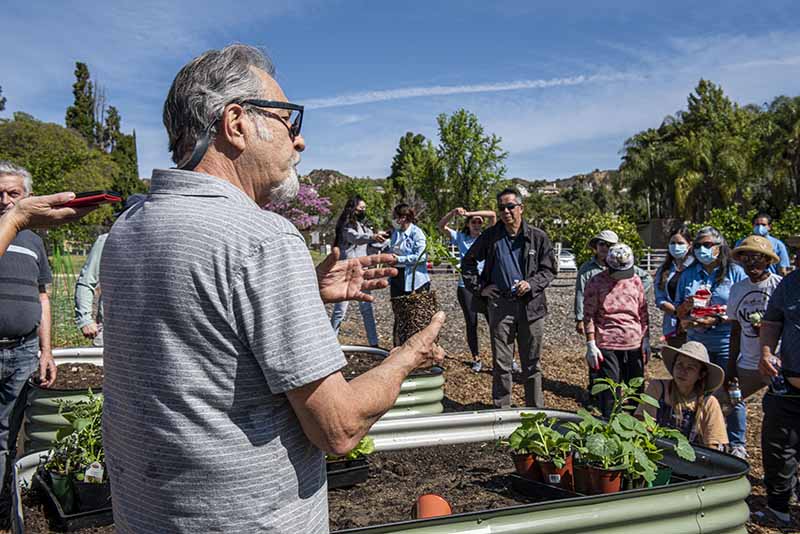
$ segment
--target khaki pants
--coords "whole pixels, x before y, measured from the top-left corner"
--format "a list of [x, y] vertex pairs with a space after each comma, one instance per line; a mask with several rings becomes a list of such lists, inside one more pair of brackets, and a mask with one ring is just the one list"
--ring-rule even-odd
[[522, 369], [526, 406], [544, 408], [540, 359], [540, 353], [544, 327], [544, 318], [528, 322], [525, 304], [516, 299], [506, 298], [498, 298], [488, 301], [488, 316], [491, 335], [491, 342], [493, 357], [493, 377], [492, 394], [494, 407], [503, 408], [511, 406], [512, 376], [512, 367], [515, 342], [518, 343]]

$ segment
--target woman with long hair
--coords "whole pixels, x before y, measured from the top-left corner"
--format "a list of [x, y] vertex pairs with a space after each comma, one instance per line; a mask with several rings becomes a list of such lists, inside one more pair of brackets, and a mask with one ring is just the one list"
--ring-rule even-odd
[[645, 392], [659, 402], [658, 408], [642, 404], [637, 410], [637, 414], [647, 411], [660, 425], [673, 427], [679, 430], [693, 443], [716, 449], [722, 449], [728, 442], [723, 414], [718, 401], [713, 394], [723, 382], [724, 372], [720, 367], [710, 362], [708, 353], [702, 343], [691, 341], [679, 347], [663, 347], [662, 353], [665, 366], [672, 376], [672, 379], [656, 379], [649, 382]]
[[[746, 278], [745, 272], [738, 264], [734, 263], [726, 240], [716, 228], [708, 226], [698, 231], [693, 241], [693, 251], [696, 262], [684, 271], [678, 284], [676, 305], [678, 316], [687, 332], [687, 340], [701, 342], [708, 351], [710, 361], [723, 369], [727, 369], [730, 355], [730, 339], [731, 325], [725, 313], [696, 313], [712, 306], [728, 306], [732, 285]], [[736, 404], [726, 420], [731, 453], [741, 458], [746, 458], [745, 439], [746, 410], [743, 404]], [[701, 290], [705, 290], [702, 295], [697, 292]], [[700, 300], [706, 301], [700, 306]]]
[[[451, 242], [458, 247], [461, 259], [463, 258], [472, 245], [482, 233], [482, 227], [486, 219], [491, 227], [496, 223], [496, 213], [490, 210], [469, 212], [462, 207], [457, 207], [446, 214], [439, 222], [438, 226], [443, 235], [449, 238]], [[482, 368], [482, 363], [479, 358], [479, 346], [477, 330], [478, 322], [478, 312], [471, 292], [466, 289], [463, 278], [459, 277], [457, 292], [457, 298], [465, 319], [468, 345], [473, 359], [472, 368], [473, 372], [480, 372]], [[447, 225], [456, 216], [465, 217], [464, 225], [459, 232]], [[482, 272], [484, 262], [478, 262], [478, 273]], [[486, 312], [483, 310], [482, 314], [486, 317]]]
[[662, 325], [662, 333], [668, 345], [672, 347], [680, 347], [686, 340], [686, 333], [681, 326], [676, 313], [675, 305], [678, 285], [683, 271], [695, 261], [691, 251], [692, 237], [687, 225], [682, 225], [672, 230], [668, 247], [668, 252], [663, 263], [658, 269], [655, 276], [655, 305], [664, 313]]
[[[340, 248], [340, 259], [347, 259], [367, 256], [367, 247], [371, 245], [380, 247], [386, 242], [386, 235], [382, 233], [374, 233], [366, 224], [366, 203], [362, 197], [355, 195], [347, 201], [337, 221], [334, 245]], [[369, 344], [373, 347], [377, 347], [379, 343], [373, 309], [371, 302], [358, 301], [359, 309], [362, 316]], [[338, 334], [339, 328], [345, 316], [349, 303], [345, 301], [334, 304], [331, 322], [334, 331]]]

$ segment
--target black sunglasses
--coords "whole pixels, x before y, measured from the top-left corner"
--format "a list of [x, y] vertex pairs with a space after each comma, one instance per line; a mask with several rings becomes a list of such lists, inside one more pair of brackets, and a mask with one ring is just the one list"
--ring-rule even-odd
[[283, 109], [292, 111], [288, 120], [278, 115], [263, 109], [258, 109], [268, 115], [278, 119], [287, 127], [291, 140], [294, 141], [296, 137], [300, 135], [303, 120], [304, 106], [286, 102], [256, 99], [243, 100], [242, 105], [247, 105], [259, 108], [264, 108]]
[[501, 211], [512, 211], [517, 207], [522, 205], [518, 203], [510, 203], [506, 204], [498, 205], [498, 210]]

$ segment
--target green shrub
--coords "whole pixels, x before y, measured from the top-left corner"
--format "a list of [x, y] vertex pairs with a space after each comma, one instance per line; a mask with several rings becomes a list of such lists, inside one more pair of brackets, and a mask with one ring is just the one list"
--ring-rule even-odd
[[578, 267], [591, 258], [592, 252], [588, 245], [589, 240], [600, 231], [608, 229], [616, 232], [621, 241], [631, 247], [638, 263], [640, 262], [646, 250], [643, 241], [639, 235], [635, 223], [626, 217], [608, 213], [591, 213], [569, 222], [564, 228], [562, 234], [565, 240], [570, 246], [575, 254]]
[[706, 226], [712, 226], [721, 232], [727, 241], [730, 247], [734, 247], [736, 242], [752, 233], [752, 220], [756, 213], [756, 210], [750, 210], [744, 215], [740, 214], [737, 206], [731, 206], [727, 208], [716, 208], [711, 211], [707, 220], [701, 223], [694, 223], [688, 225], [693, 236], [697, 231]]
[[790, 205], [783, 213], [780, 220], [773, 221], [771, 235], [785, 241], [788, 237], [795, 236], [800, 236], [800, 206], [796, 205]]

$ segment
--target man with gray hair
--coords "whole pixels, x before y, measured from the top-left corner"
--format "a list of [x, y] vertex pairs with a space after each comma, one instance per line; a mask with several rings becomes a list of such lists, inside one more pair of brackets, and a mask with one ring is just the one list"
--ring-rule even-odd
[[105, 311], [104, 437], [114, 503], [115, 528], [118, 533], [235, 532], [328, 533], [326, 470], [323, 451], [341, 455], [351, 450], [396, 399], [402, 382], [412, 369], [443, 361], [443, 351], [433, 343], [445, 317], [440, 311], [428, 327], [391, 353], [380, 365], [347, 383], [339, 371], [346, 362], [326, 315], [323, 302], [372, 299], [362, 291], [387, 287], [386, 277], [397, 274], [394, 268], [363, 269], [394, 260], [386, 254], [339, 261], [337, 249], [315, 271], [303, 237], [286, 219], [259, 207], [293, 198], [299, 187], [295, 168], [306, 145], [300, 133], [303, 107], [289, 103], [274, 77], [272, 64], [259, 50], [240, 44], [204, 53], [184, 66], [175, 78], [164, 106], [164, 120], [177, 169], [154, 171], [147, 199], [120, 216], [108, 236], [101, 262]]
[[[51, 321], [49, 300], [46, 287], [53, 280], [42, 239], [30, 230], [23, 230], [18, 233], [0, 259], [0, 479], [2, 486], [0, 493], [0, 531], [9, 528], [10, 496], [9, 485], [11, 468], [15, 454], [17, 434], [20, 422], [16, 415], [22, 412], [14, 409], [18, 402], [23, 402], [25, 383], [38, 368], [42, 386], [49, 387], [55, 380], [56, 368], [51, 352], [50, 329]], [[6, 161], [0, 161], [0, 217], [11, 210], [17, 203], [31, 194], [32, 182], [30, 173], [22, 167]]]

